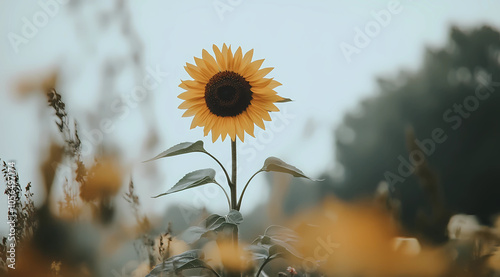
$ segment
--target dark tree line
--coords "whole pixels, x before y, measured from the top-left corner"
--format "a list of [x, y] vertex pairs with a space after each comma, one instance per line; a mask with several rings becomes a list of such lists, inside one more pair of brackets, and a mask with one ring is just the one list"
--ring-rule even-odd
[[[381, 181], [388, 182], [392, 198], [401, 201], [401, 219], [411, 229], [419, 228], [418, 216], [432, 213], [432, 201], [422, 184], [422, 176], [418, 176], [415, 165], [424, 160], [440, 187], [432, 193], [439, 193], [439, 202], [450, 214], [459, 213], [475, 214], [485, 223], [491, 223], [491, 217], [500, 211], [500, 33], [492, 28], [486, 26], [471, 30], [463, 30], [452, 26], [447, 44], [438, 49], [426, 48], [424, 60], [420, 69], [414, 72], [400, 70], [396, 77], [379, 78], [377, 92], [373, 97], [361, 101], [360, 108], [356, 112], [345, 115], [343, 122], [336, 130], [336, 160], [343, 167], [344, 173], [341, 181], [326, 176], [317, 197], [330, 193], [345, 199], [353, 199], [373, 195]], [[298, 186], [292, 186], [291, 195], [285, 204], [291, 213], [297, 206], [294, 195], [300, 193]], [[423, 227], [422, 231], [432, 237], [434, 232]], [[446, 226], [445, 218], [441, 224], [441, 233]]]
[[[425, 207], [426, 200], [415, 176], [410, 169], [424, 157], [439, 178], [445, 202], [451, 211], [476, 214], [484, 221], [489, 221], [491, 215], [500, 211], [500, 107], [500, 33], [488, 26], [466, 32], [453, 26], [446, 46], [439, 49], [427, 48], [421, 69], [415, 72], [400, 71], [396, 78], [379, 78], [377, 96], [361, 101], [361, 113], [345, 116], [342, 126], [337, 129], [337, 135], [347, 130], [355, 134], [353, 141], [336, 140], [337, 160], [346, 169], [342, 186], [336, 193], [348, 198], [372, 193], [382, 179], [387, 181], [396, 197], [400, 197], [403, 207], [403, 217], [410, 225], [417, 209]], [[405, 134], [409, 127], [414, 130], [416, 142], [421, 150], [420, 154], [410, 152]]]

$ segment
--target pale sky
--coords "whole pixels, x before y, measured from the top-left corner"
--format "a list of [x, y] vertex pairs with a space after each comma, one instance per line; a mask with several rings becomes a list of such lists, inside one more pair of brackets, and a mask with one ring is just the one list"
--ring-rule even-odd
[[[149, 213], [160, 213], [169, 205], [182, 202], [199, 207], [209, 202], [215, 212], [225, 212], [225, 198], [212, 187], [156, 199], [148, 197], [164, 192], [189, 171], [207, 167], [219, 168], [209, 158], [196, 154], [157, 161], [158, 178], [148, 178], [147, 165], [139, 163], [178, 143], [203, 139], [206, 149], [229, 165], [229, 141], [212, 143], [210, 137], [203, 137], [202, 128], [190, 130], [191, 118], [181, 118], [183, 111], [176, 108], [182, 101], [176, 97], [183, 91], [178, 86], [180, 80], [191, 79], [183, 68], [186, 62], [193, 63], [193, 56], [200, 57], [203, 48], [212, 53], [212, 45], [231, 44], [234, 50], [241, 45], [244, 52], [254, 48], [254, 59], [266, 59], [263, 66], [275, 68], [269, 75], [284, 84], [276, 89], [281, 96], [293, 99], [292, 103], [278, 104], [282, 111], [273, 115], [273, 122], [267, 124], [266, 131], [256, 131], [256, 138], [246, 137], [244, 145], [240, 144], [240, 184], [252, 175], [268, 156], [276, 156], [299, 168], [312, 177], [335, 170], [333, 142], [333, 131], [346, 112], [354, 110], [359, 99], [375, 94], [375, 76], [395, 76], [400, 69], [416, 70], [420, 66], [425, 46], [440, 47], [445, 43], [451, 23], [468, 29], [487, 23], [500, 29], [500, 0], [399, 1], [255, 0], [219, 0], [157, 1], [125, 1], [131, 12], [131, 23], [142, 44], [144, 74], [157, 69], [158, 86], [147, 93], [144, 100], [132, 101], [127, 114], [112, 114], [115, 129], [104, 136], [104, 141], [124, 153], [124, 162], [132, 166], [145, 211]], [[22, 99], [16, 96], [14, 88], [18, 78], [44, 75], [56, 66], [62, 73], [60, 90], [69, 113], [77, 119], [81, 127], [80, 134], [84, 139], [92, 129], [89, 125], [88, 113], [101, 115], [97, 100], [102, 91], [102, 61], [117, 59], [128, 53], [129, 43], [121, 32], [120, 18], [111, 18], [106, 28], [102, 28], [103, 16], [114, 8], [114, 1], [86, 1], [76, 10], [66, 0], [16, 1], [2, 0], [0, 6], [0, 159], [16, 161], [23, 186], [31, 180], [36, 195], [41, 193], [37, 164], [42, 157], [41, 151], [55, 132], [45, 127], [53, 120], [42, 96], [34, 96]], [[110, 92], [104, 107], [109, 110], [114, 101], [132, 93], [136, 84], [132, 72], [125, 70], [118, 73], [116, 91]], [[249, 212], [256, 204], [268, 201], [263, 175], [256, 178], [246, 197], [242, 212]], [[146, 153], [141, 149], [147, 130], [145, 120], [157, 126], [160, 141], [155, 151]], [[5, 231], [6, 199], [0, 196], [0, 232]], [[346, 55], [345, 48], [355, 52]], [[209, 197], [201, 198], [202, 193], [208, 193]]]

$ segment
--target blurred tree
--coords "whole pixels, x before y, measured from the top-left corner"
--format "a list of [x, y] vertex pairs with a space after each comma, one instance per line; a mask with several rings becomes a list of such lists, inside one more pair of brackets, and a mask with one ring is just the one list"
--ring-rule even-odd
[[[304, 186], [304, 180], [293, 180], [284, 203], [285, 213], [290, 215], [305, 207], [318, 203], [324, 195], [333, 194], [344, 199], [355, 199], [373, 196], [382, 181], [388, 182], [391, 199], [401, 203], [399, 214], [403, 223], [408, 229], [436, 242], [447, 240], [446, 227], [450, 214], [464, 213], [477, 215], [483, 223], [491, 224], [492, 216], [500, 212], [500, 146], [496, 143], [500, 138], [500, 33], [490, 27], [484, 26], [471, 31], [464, 31], [452, 26], [448, 42], [440, 49], [427, 48], [421, 68], [415, 72], [401, 71], [394, 77], [378, 79], [378, 93], [372, 97], [361, 101], [357, 109], [345, 115], [342, 123], [335, 131], [336, 160], [340, 174], [325, 174], [322, 185]], [[313, 198], [303, 199], [304, 194], [310, 194]]]
[[481, 220], [488, 223], [491, 215], [500, 212], [500, 147], [497, 143], [500, 139], [500, 33], [490, 27], [485, 26], [468, 32], [452, 27], [447, 45], [440, 49], [427, 48], [421, 69], [415, 72], [400, 71], [397, 78], [378, 78], [379, 93], [372, 98], [363, 100], [358, 111], [346, 115], [341, 125], [336, 130], [336, 159], [343, 168], [344, 173], [341, 181], [331, 181], [336, 194], [347, 199], [373, 194], [380, 182], [385, 180], [389, 183], [393, 194], [401, 200], [403, 221], [409, 226], [415, 227], [415, 217], [418, 210], [429, 210], [428, 202], [416, 176], [409, 173], [413, 167], [412, 158], [417, 164], [422, 155], [416, 154], [410, 155], [405, 138], [405, 132], [410, 126], [414, 131], [416, 139], [430, 167], [436, 172], [442, 188], [446, 205], [451, 211], [478, 215]]

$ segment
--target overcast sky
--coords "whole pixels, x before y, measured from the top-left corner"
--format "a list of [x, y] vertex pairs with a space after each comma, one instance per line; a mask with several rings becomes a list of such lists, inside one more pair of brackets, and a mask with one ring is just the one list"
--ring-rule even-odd
[[[451, 24], [469, 28], [488, 23], [500, 29], [500, 0], [425, 1], [372, 1], [222, 0], [158, 1], [126, 1], [131, 11], [131, 21], [142, 47], [144, 76], [157, 76], [159, 85], [147, 93], [145, 99], [131, 103], [129, 113], [113, 115], [113, 132], [106, 133], [104, 139], [123, 153], [124, 162], [131, 165], [147, 212], [162, 212], [168, 204], [181, 202], [200, 207], [206, 201], [214, 205], [214, 211], [224, 212], [225, 199], [215, 189], [206, 191], [211, 195], [200, 202], [199, 194], [181, 193], [176, 196], [151, 200], [150, 196], [164, 192], [186, 173], [199, 168], [217, 166], [209, 158], [195, 154], [155, 162], [160, 172], [157, 178], [148, 178], [148, 165], [139, 163], [179, 142], [203, 139], [206, 148], [220, 158], [225, 165], [229, 165], [229, 141], [212, 143], [210, 137], [203, 137], [202, 128], [190, 130], [191, 118], [181, 118], [183, 111], [176, 109], [181, 102], [176, 96], [183, 91], [178, 86], [180, 80], [191, 79], [183, 68], [185, 62], [194, 63], [193, 56], [201, 57], [202, 48], [211, 52], [212, 45], [231, 44], [234, 50], [240, 45], [244, 52], [254, 48], [254, 59], [265, 59], [264, 66], [276, 68], [269, 74], [284, 85], [276, 89], [281, 96], [294, 99], [292, 103], [278, 104], [282, 112], [273, 115], [273, 124], [267, 124], [267, 131], [256, 131], [256, 138], [247, 137], [244, 144], [240, 144], [240, 184], [254, 173], [268, 156], [277, 156], [303, 170], [306, 174], [316, 177], [325, 172], [335, 172], [333, 131], [346, 112], [355, 110], [358, 100], [376, 93], [375, 77], [395, 75], [400, 69], [416, 70], [420, 66], [425, 46], [439, 47], [445, 43]], [[16, 80], [24, 76], [41, 76], [57, 66], [62, 72], [60, 92], [65, 100], [68, 111], [81, 125], [80, 135], [85, 139], [92, 135], [88, 114], [99, 114], [101, 107], [96, 105], [102, 90], [102, 62], [118, 58], [130, 51], [130, 43], [123, 35], [120, 24], [111, 23], [102, 29], [102, 16], [114, 8], [113, 1], [85, 1], [78, 10], [70, 8], [67, 0], [15, 1], [2, 0], [0, 6], [0, 159], [16, 161], [22, 184], [33, 182], [35, 193], [41, 194], [37, 164], [43, 157], [40, 152], [52, 136], [58, 135], [46, 126], [53, 120], [42, 96], [34, 96], [20, 99], [15, 93]], [[119, 72], [117, 86], [104, 105], [105, 110], [121, 95], [130, 95], [137, 84], [129, 71]], [[243, 209], [244, 214], [258, 203], [266, 201], [267, 190], [261, 175], [249, 190]], [[159, 133], [159, 143], [154, 152], [144, 152], [141, 147], [149, 131], [145, 121], [154, 123]], [[0, 222], [5, 221], [6, 197], [0, 197]], [[5, 231], [4, 224], [0, 224], [0, 231]]]

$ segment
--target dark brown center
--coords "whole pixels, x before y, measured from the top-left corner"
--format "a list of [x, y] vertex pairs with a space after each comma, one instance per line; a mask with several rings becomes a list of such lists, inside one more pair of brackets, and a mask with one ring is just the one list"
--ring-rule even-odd
[[231, 71], [223, 71], [214, 75], [205, 86], [205, 99], [207, 106], [212, 113], [218, 116], [225, 117], [237, 116], [246, 110], [253, 98], [250, 84], [240, 75]]

